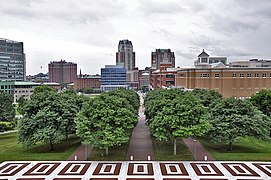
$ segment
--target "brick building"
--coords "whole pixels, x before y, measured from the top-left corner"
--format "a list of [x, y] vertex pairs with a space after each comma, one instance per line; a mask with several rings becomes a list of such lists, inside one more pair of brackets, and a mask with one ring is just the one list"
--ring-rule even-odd
[[60, 60], [62, 61], [55, 61], [51, 62], [48, 64], [49, 76], [49, 82], [57, 82], [62, 84], [65, 83], [69, 83], [74, 82], [74, 80], [77, 76], [77, 64], [72, 62], [67, 62], [64, 60]]
[[101, 81], [101, 76], [89, 76], [87, 77], [78, 77], [74, 79], [74, 90], [78, 90], [83, 88], [87, 88], [100, 89], [100, 84], [101, 86], [100, 79]]

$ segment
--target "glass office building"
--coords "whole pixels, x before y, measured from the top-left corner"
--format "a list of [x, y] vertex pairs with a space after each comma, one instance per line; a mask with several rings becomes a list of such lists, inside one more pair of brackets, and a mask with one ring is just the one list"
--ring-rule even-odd
[[18, 42], [6, 39], [0, 38], [0, 81], [24, 81], [25, 79], [26, 74], [25, 69], [25, 57], [23, 45], [23, 42]]
[[105, 68], [101, 68], [101, 91], [109, 91], [120, 88], [125, 88], [127, 89], [128, 87], [126, 79], [126, 68], [121, 66], [113, 65], [106, 65]]

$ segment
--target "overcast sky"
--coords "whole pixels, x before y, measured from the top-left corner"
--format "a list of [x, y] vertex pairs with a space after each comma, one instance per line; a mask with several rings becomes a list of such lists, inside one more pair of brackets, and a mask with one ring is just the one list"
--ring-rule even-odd
[[254, 58], [265, 59], [271, 59], [271, 0], [265, 0], [149, 0], [0, 0], [0, 37], [23, 42], [26, 56], [27, 74], [34, 74], [48, 71], [48, 62], [63, 60], [77, 63], [78, 71], [82, 68], [82, 73], [95, 74], [100, 72], [100, 68], [107, 64], [114, 64], [119, 40], [126, 39], [132, 41], [134, 50], [136, 54], [136, 66], [142, 69], [151, 64], [151, 52], [159, 48], [169, 48], [175, 52], [176, 66], [191, 66], [203, 48], [211, 56], [227, 56], [229, 61], [240, 60], [246, 60]]

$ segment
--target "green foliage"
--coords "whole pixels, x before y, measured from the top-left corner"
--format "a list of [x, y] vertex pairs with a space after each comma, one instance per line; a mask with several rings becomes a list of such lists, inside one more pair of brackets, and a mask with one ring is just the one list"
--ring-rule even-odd
[[76, 115], [79, 111], [83, 103], [84, 99], [72, 92], [61, 93], [57, 93], [52, 89], [44, 87], [44, 89], [40, 89], [33, 94], [30, 99], [24, 106], [24, 118], [19, 125], [19, 141], [24, 147], [28, 148], [40, 142], [51, 145], [51, 150], [55, 149], [54, 148], [54, 144], [58, 143], [65, 138], [67, 139], [69, 133], [70, 134], [75, 133], [75, 119]]
[[185, 137], [194, 136], [201, 136], [209, 130], [210, 126], [208, 119], [209, 118], [209, 114], [207, 110], [200, 102], [197, 98], [190, 93], [174, 89], [176, 90], [158, 90], [152, 91], [148, 93], [145, 99], [145, 113], [148, 118], [149, 126], [151, 132], [154, 137], [158, 140], [170, 141], [174, 140], [174, 154], [176, 154], [176, 139]]
[[15, 110], [12, 103], [13, 103], [13, 96], [10, 94], [8, 94], [4, 92], [0, 92], [0, 122], [9, 122], [13, 120], [15, 116]]
[[16, 127], [16, 123], [13, 121], [11, 122], [0, 122], [0, 132], [11, 130], [12, 130]]
[[78, 136], [82, 138], [84, 142], [91, 144], [95, 147], [102, 149], [108, 150], [109, 147], [118, 146], [128, 141], [129, 139], [130, 131], [134, 126], [137, 121], [137, 115], [135, 114], [133, 106], [124, 98], [120, 97], [120, 94], [116, 93], [103, 93], [97, 97], [90, 100], [84, 104], [76, 120], [76, 124], [77, 130], [76, 132]]
[[261, 91], [252, 96], [251, 97], [250, 102], [266, 115], [270, 117], [271, 115], [271, 90], [261, 90]]
[[25, 104], [26, 104], [26, 100], [25, 100], [24, 96], [20, 96], [20, 98], [18, 100], [18, 105], [17, 110], [19, 113], [20, 114], [24, 114], [24, 113], [23, 109]]
[[53, 88], [46, 85], [41, 85], [43, 86], [39, 86], [35, 88], [33, 92], [34, 94], [39, 93], [56, 93], [57, 91], [57, 90]]
[[223, 96], [217, 92], [213, 90], [199, 89], [194, 89], [191, 93], [196, 97], [197, 97], [202, 104], [206, 107], [210, 107], [210, 108], [214, 107], [217, 102], [223, 99]]
[[229, 150], [232, 150], [232, 144], [235, 140], [238, 137], [251, 136], [264, 139], [268, 138], [270, 127], [270, 119], [265, 115], [254, 107], [250, 102], [246, 101], [239, 100], [232, 98], [228, 98], [230, 99], [225, 99], [218, 103], [212, 110], [212, 115], [210, 119], [212, 126], [211, 130], [209, 131], [209, 135], [214, 141], [218, 142], [225, 141], [229, 143]]
[[137, 115], [140, 103], [140, 100], [138, 95], [135, 91], [131, 90], [123, 89], [125, 88], [121, 88], [113, 91], [108, 92], [110, 96], [111, 95], [114, 95], [121, 98], [125, 98], [129, 103], [131, 105], [132, 105], [133, 110]]

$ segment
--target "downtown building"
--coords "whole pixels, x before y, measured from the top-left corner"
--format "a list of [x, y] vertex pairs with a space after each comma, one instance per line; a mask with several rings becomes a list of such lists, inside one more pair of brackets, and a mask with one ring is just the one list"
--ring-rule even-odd
[[156, 49], [156, 51], [151, 53], [151, 68], [150, 85], [152, 89], [161, 88], [167, 88], [175, 86], [175, 76], [177, 73], [177, 71], [175, 67], [175, 57], [174, 52], [171, 51], [171, 49]]
[[226, 66], [224, 63], [225, 57], [215, 58], [223, 61], [221, 61], [214, 63], [209, 60], [209, 55], [203, 51], [198, 57], [198, 62], [196, 66], [192, 68], [184, 68], [177, 71], [176, 80], [176, 85], [178, 88], [191, 89], [203, 89], [214, 90], [218, 92], [227, 98], [232, 97], [239, 99], [244, 99], [248, 98], [259, 91], [263, 89], [271, 89], [271, 63], [267, 60], [261, 60], [239, 61], [230, 63], [230, 66]]
[[19, 42], [11, 40], [0, 38], [0, 81], [25, 81], [26, 73], [26, 65], [23, 42]]
[[48, 64], [48, 66], [49, 74], [48, 72], [49, 78], [49, 82], [56, 82], [62, 84], [70, 83], [74, 82], [74, 79], [77, 78], [77, 64], [72, 62], [67, 62], [64, 60], [60, 60], [62, 61], [53, 61]]
[[116, 64], [117, 66], [121, 66], [126, 68], [127, 78], [127, 83], [131, 89], [138, 89], [139, 87], [139, 71], [137, 67], [135, 67], [135, 53], [133, 50], [133, 46], [131, 41], [127, 40], [120, 40], [118, 46], [118, 51], [116, 54]]
[[175, 68], [175, 57], [174, 52], [173, 52], [169, 49], [156, 49], [156, 51], [151, 53], [151, 68], [154, 70], [160, 70], [161, 68], [164, 69], [168, 67], [171, 68]]
[[102, 92], [107, 91], [111, 91], [116, 89], [123, 88], [128, 89], [129, 86], [127, 84], [127, 72], [125, 67], [116, 65], [105, 65], [105, 67], [103, 68], [101, 68], [101, 75], [100, 84], [100, 88]]

